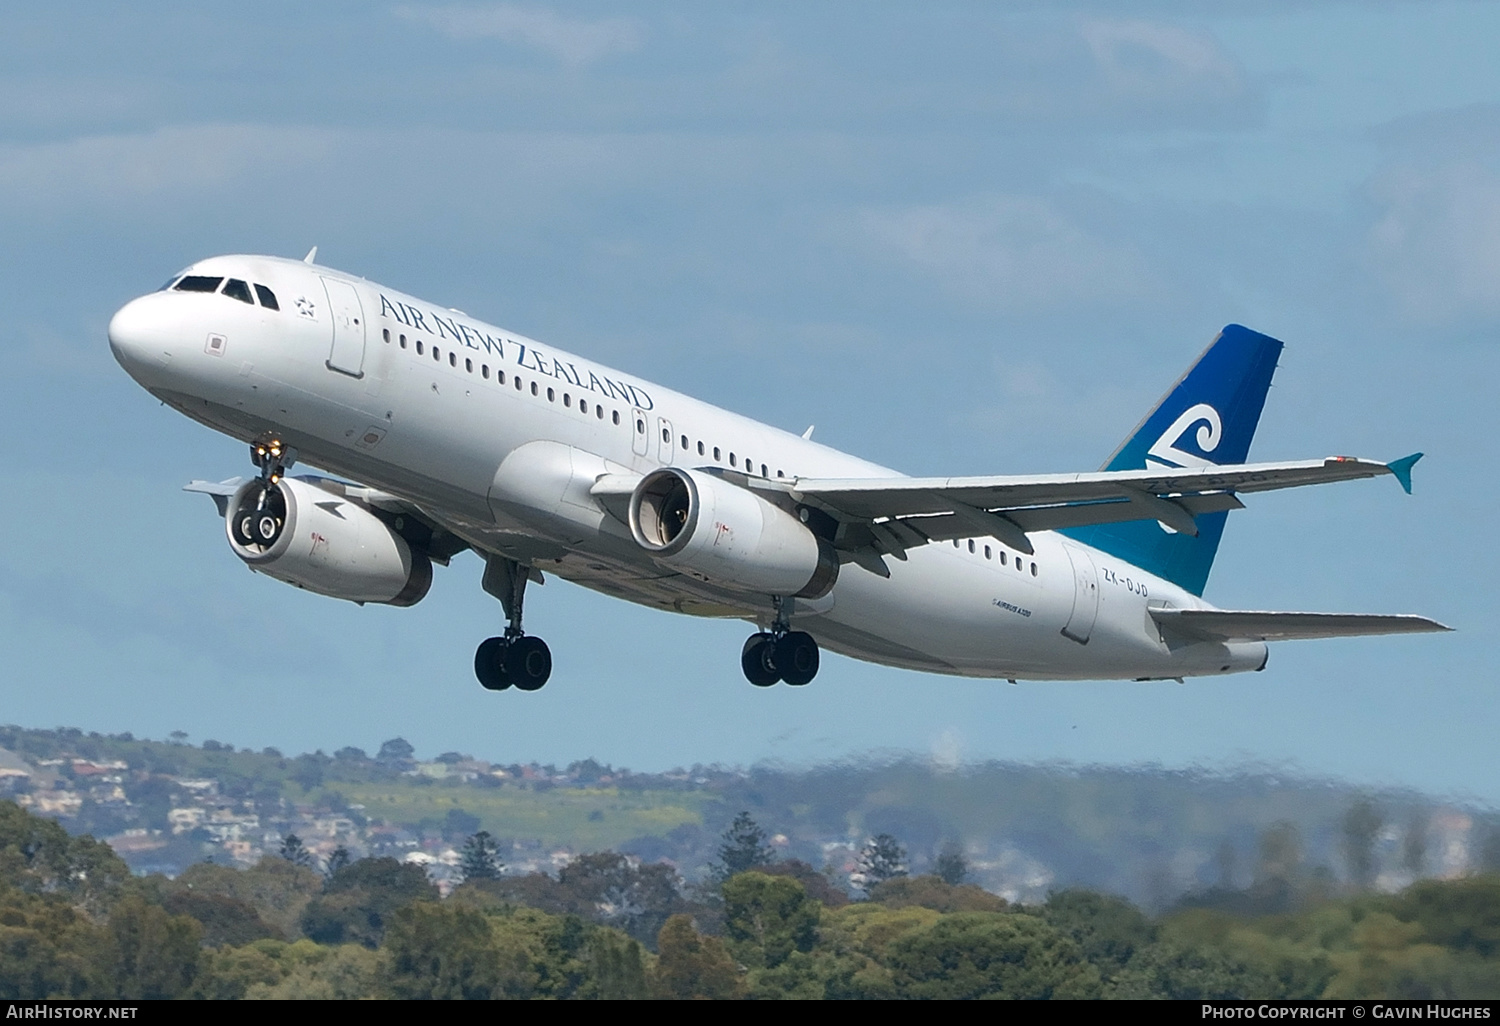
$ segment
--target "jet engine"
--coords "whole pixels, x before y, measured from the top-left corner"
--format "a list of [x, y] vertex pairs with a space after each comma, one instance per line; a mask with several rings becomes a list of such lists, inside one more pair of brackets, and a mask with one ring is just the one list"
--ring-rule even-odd
[[629, 524], [634, 539], [660, 564], [702, 580], [746, 592], [819, 599], [833, 588], [840, 564], [831, 543], [816, 536], [798, 517], [748, 489], [698, 470], [666, 468], [649, 473], [635, 488], [629, 504]]
[[411, 606], [425, 597], [432, 583], [432, 564], [427, 554], [415, 551], [388, 524], [365, 507], [305, 480], [282, 478], [268, 485], [258, 478], [241, 485], [227, 503], [226, 530], [232, 550], [254, 570], [306, 590], [359, 603], [371, 602], [402, 606]]

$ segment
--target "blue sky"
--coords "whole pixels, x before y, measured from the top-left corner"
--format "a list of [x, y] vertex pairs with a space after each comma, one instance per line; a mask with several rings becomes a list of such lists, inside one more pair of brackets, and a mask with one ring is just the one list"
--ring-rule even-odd
[[[405, 735], [427, 756], [452, 748], [503, 761], [596, 758], [647, 770], [702, 763], [808, 762], [898, 750], [954, 757], [1219, 767], [1250, 764], [1500, 801], [1495, 660], [1497, 453], [1492, 415], [1500, 358], [1500, 6], [1480, 3], [1118, 3], [738, 4], [47, 4], [8, 7], [0, 49], [0, 444], [7, 497], [0, 533], [0, 721], [325, 750]], [[1267, 459], [1427, 452], [1410, 499], [1388, 480], [1260, 497], [1233, 517], [1205, 597], [1227, 607], [1423, 612], [1458, 627], [1456, 635], [1276, 645], [1265, 673], [1177, 684], [996, 684], [908, 673], [829, 657], [814, 687], [757, 691], [736, 667], [745, 626], [647, 612], [554, 580], [528, 597], [528, 628], [553, 646], [554, 681], [537, 695], [484, 694], [471, 678], [472, 647], [501, 623], [472, 555], [458, 558], [417, 608], [355, 608], [249, 574], [230, 553], [208, 503], [180, 485], [247, 472], [244, 449], [157, 405], [113, 363], [104, 338], [112, 310], [193, 260], [225, 251], [300, 255], [317, 243], [321, 260], [718, 403], [914, 474], [1093, 470], [1224, 323], [1241, 321], [1288, 343], [1252, 456]]]

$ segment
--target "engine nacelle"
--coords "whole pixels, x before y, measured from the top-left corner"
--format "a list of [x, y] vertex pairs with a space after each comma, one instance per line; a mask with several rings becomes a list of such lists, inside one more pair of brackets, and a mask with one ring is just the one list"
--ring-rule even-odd
[[661, 564], [708, 582], [755, 594], [820, 598], [833, 588], [840, 564], [830, 543], [814, 535], [797, 517], [747, 489], [697, 470], [668, 468], [649, 473], [636, 487], [629, 505], [629, 522], [633, 538]]
[[258, 478], [242, 484], [227, 503], [226, 530], [232, 550], [254, 570], [309, 591], [351, 601], [411, 606], [425, 597], [432, 583], [432, 562], [426, 554], [414, 551], [393, 529], [366, 508], [306, 481], [285, 477], [267, 488]]

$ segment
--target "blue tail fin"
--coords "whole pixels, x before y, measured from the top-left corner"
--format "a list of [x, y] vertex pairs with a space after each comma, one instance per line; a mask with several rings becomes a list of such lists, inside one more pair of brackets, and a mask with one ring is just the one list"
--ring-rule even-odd
[[[1239, 325], [1228, 325], [1105, 464], [1104, 470], [1131, 470], [1155, 466], [1188, 467], [1245, 463], [1283, 343]], [[1062, 533], [1175, 583], [1201, 596], [1227, 520], [1227, 511], [1197, 516], [1198, 536], [1171, 533], [1154, 521], [1137, 521], [1068, 529]]]

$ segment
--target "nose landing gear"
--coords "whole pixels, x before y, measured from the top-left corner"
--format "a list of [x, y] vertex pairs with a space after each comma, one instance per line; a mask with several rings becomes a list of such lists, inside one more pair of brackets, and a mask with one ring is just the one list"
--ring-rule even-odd
[[805, 632], [790, 630], [791, 601], [775, 598], [777, 613], [770, 632], [759, 632], [748, 638], [742, 650], [741, 667], [748, 681], [757, 687], [769, 687], [780, 681], [793, 686], [804, 686], [816, 676], [820, 663], [820, 652], [815, 639]]
[[231, 521], [236, 541], [243, 545], [269, 549], [280, 538], [286, 519], [286, 502], [276, 486], [285, 475], [286, 470], [295, 463], [297, 454], [295, 449], [286, 446], [275, 436], [266, 436], [251, 445], [251, 460], [260, 472], [260, 489], [247, 493], [243, 506], [233, 511]]
[[536, 691], [548, 682], [552, 667], [550, 651], [543, 639], [523, 634], [522, 625], [524, 590], [532, 570], [513, 561], [492, 556], [487, 563], [483, 581], [484, 590], [500, 599], [508, 620], [505, 636], [489, 638], [479, 644], [475, 657], [475, 674], [482, 687], [499, 692], [512, 687], [525, 691]]

